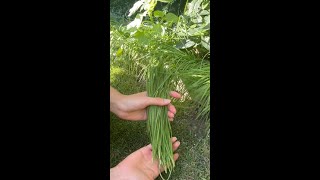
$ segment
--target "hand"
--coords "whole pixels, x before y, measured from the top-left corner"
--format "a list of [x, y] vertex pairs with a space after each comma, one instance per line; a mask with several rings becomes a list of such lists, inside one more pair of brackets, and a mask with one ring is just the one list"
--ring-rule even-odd
[[[151, 105], [163, 106], [167, 105], [168, 107], [168, 116], [171, 122], [172, 121], [173, 121], [174, 116], [176, 113], [176, 108], [171, 104], [171, 100], [167, 99], [149, 97], [147, 96], [147, 92], [143, 92], [131, 95], [124, 95], [118, 92], [114, 89], [111, 87], [110, 100], [110, 107], [112, 112], [113, 112], [119, 117], [126, 120], [146, 120], [147, 118], [147, 113], [146, 108]], [[179, 99], [181, 96], [180, 94], [174, 91], [171, 91], [170, 94], [171, 97]]]
[[[164, 172], [164, 168], [163, 170], [162, 166], [159, 172], [159, 164], [157, 160], [152, 161], [152, 148], [151, 144], [148, 145], [136, 151], [131, 154], [116, 166], [115, 167], [110, 169], [110, 178], [111, 180], [118, 179], [122, 179], [131, 180], [135, 179], [144, 180], [151, 180], [155, 179], [159, 176], [160, 172]], [[176, 151], [180, 145], [180, 141], [179, 140], [178, 142], [176, 137], [171, 138], [173, 151]], [[179, 157], [179, 154], [174, 152], [173, 157], [175, 162]]]

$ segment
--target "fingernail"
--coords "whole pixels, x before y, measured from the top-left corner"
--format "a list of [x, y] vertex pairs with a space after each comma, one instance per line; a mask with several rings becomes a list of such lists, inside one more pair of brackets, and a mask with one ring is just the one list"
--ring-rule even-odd
[[167, 99], [163, 99], [164, 103], [167, 104], [171, 102], [171, 100]]

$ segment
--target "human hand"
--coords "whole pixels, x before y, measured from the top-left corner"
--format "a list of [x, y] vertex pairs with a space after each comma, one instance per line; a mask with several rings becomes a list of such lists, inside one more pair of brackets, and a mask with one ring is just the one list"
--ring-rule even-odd
[[[129, 95], [123, 95], [119, 93], [114, 96], [116, 97], [110, 97], [111, 99], [111, 111], [113, 112], [119, 117], [126, 120], [146, 120], [147, 118], [147, 113], [146, 108], [151, 105], [163, 106], [167, 105], [168, 107], [168, 116], [170, 121], [173, 121], [174, 116], [176, 113], [176, 108], [171, 104], [171, 100], [167, 99], [159, 98], [148, 97], [146, 92], [142, 92], [140, 93]], [[171, 91], [170, 94], [171, 97], [179, 99], [181, 96], [180, 94], [174, 91]]]
[[[149, 145], [145, 146], [134, 152], [127, 157], [121, 162], [116, 166], [110, 169], [110, 180], [119, 179], [125, 179], [129, 180], [133, 179], [146, 180], [152, 180], [157, 178], [157, 177], [161, 174], [159, 173], [164, 171], [163, 167], [162, 166], [159, 170], [159, 164], [158, 160], [153, 160], [152, 155], [152, 147], [150, 143]], [[173, 152], [177, 150], [180, 145], [180, 141], [178, 141], [176, 137], [171, 138]], [[174, 152], [173, 157], [174, 161], [175, 161], [179, 158], [179, 154]]]

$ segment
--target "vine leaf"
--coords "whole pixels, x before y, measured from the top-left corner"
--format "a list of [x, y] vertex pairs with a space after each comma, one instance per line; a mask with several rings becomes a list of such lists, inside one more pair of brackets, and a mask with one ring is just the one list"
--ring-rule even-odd
[[176, 48], [180, 49], [184, 49], [194, 46], [196, 43], [188, 39], [189, 40], [182, 40], [178, 45], [177, 43]]
[[202, 0], [194, 0], [190, 3], [188, 3], [187, 8], [188, 6], [188, 11], [184, 12], [187, 13], [185, 14], [189, 16], [193, 16], [197, 14], [198, 14], [200, 6], [200, 5], [202, 2]]
[[137, 31], [134, 35], [134, 37], [139, 43], [144, 45], [148, 45], [150, 41], [146, 34], [145, 33], [141, 31]]
[[210, 14], [209, 11], [205, 10], [204, 10], [202, 11], [201, 11], [199, 15], [209, 15]]
[[161, 19], [164, 15], [164, 12], [157, 10], [155, 11], [154, 12], [154, 16], [156, 17], [160, 17]]
[[210, 15], [204, 17], [206, 23], [209, 24], [210, 22]]
[[206, 31], [206, 30], [200, 27], [198, 28], [192, 28], [188, 29], [187, 33], [188, 33], [189, 36], [199, 36], [203, 35]]
[[203, 47], [205, 47], [209, 52], [210, 50], [210, 37], [208, 36], [203, 37], [201, 39], [201, 43]]
[[153, 26], [153, 32], [157, 34], [161, 34], [162, 37], [165, 33], [165, 29], [162, 25], [158, 24], [157, 24]]
[[176, 17], [176, 15], [172, 13], [169, 13], [165, 15], [165, 20], [169, 22], [175, 23], [178, 22], [178, 18], [179, 19], [177, 15]]

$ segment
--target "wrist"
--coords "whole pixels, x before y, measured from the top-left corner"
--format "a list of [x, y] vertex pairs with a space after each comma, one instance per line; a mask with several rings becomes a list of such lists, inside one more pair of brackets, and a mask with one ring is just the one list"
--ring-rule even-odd
[[121, 179], [121, 173], [119, 171], [118, 167], [116, 166], [110, 169], [110, 180]]
[[110, 111], [117, 115], [120, 113], [121, 113], [121, 100], [123, 95], [120, 94], [112, 97], [110, 97]]
[[118, 114], [121, 114], [123, 108], [122, 107], [122, 99], [123, 99], [125, 95], [122, 94], [116, 90], [112, 88], [110, 88], [110, 111], [112, 112], [118, 116], [120, 115]]

